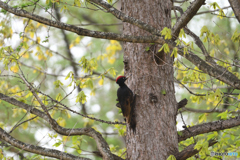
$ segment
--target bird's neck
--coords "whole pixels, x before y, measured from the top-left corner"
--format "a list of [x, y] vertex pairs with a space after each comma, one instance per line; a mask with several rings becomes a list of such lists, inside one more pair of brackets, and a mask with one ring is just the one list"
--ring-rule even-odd
[[119, 84], [120, 87], [125, 87], [126, 85], [126, 87], [128, 86], [124, 83]]

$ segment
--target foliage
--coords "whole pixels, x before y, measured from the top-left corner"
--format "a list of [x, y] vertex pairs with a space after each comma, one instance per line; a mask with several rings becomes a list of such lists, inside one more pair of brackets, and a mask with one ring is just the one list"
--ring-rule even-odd
[[[108, 40], [94, 39], [59, 30], [31, 20], [15, 16], [2, 9], [0, 25], [1, 29], [0, 34], [0, 92], [27, 104], [29, 104], [42, 111], [41, 104], [31, 91], [36, 91], [43, 104], [47, 106], [50, 114], [61, 127], [72, 128], [90, 127], [102, 133], [109, 145], [112, 152], [124, 158], [126, 149], [122, 138], [126, 132], [126, 125], [101, 123], [90, 118], [94, 118], [113, 121], [124, 121], [116, 106], [116, 91], [115, 76], [123, 74], [122, 53], [123, 53], [121, 43], [115, 40]], [[208, 75], [185, 59], [179, 56], [179, 49], [175, 47], [171, 49], [168, 43], [164, 43], [157, 52], [163, 51], [174, 58], [175, 77], [179, 83], [175, 85], [182, 89], [177, 90], [178, 97], [187, 97], [190, 101], [189, 105], [196, 113], [190, 113], [183, 112], [184, 118], [187, 117], [186, 123], [193, 123], [189, 126], [222, 119], [224, 120], [236, 117], [240, 111], [240, 93], [225, 83]], [[87, 153], [93, 156], [97, 146], [93, 139], [85, 136], [76, 136], [68, 137], [49, 132], [51, 128], [45, 121], [27, 111], [0, 100], [0, 127], [9, 131], [21, 122], [26, 121], [13, 130], [12, 136], [27, 143], [36, 144], [40, 141], [42, 145], [60, 149], [73, 154], [88, 157]], [[216, 63], [239, 78], [239, 54], [240, 32], [239, 28], [235, 27], [218, 4], [215, 2], [208, 5], [214, 9], [219, 9], [215, 28], [212, 24], [206, 24], [200, 27], [199, 34], [211, 57]], [[96, 13], [92, 10], [83, 10], [84, 7], [90, 6], [97, 9], [87, 1], [76, 0], [72, 1], [54, 0], [48, 0], [44, 2], [35, 0], [33, 1], [19, 1], [9, 2], [12, 6], [36, 13], [51, 19], [53, 14], [61, 14], [57, 19], [71, 23], [81, 22], [85, 15], [95, 14], [91, 20], [99, 24], [103, 16], [106, 23], [112, 23], [116, 22], [110, 15], [102, 13]], [[199, 150], [198, 157], [205, 159], [211, 159], [210, 152], [237, 152], [240, 158], [240, 144], [239, 127], [218, 131], [196, 136], [179, 143], [180, 152], [188, 145], [195, 144], [194, 149]], [[182, 28], [176, 41], [177, 46], [183, 46], [184, 55], [192, 52], [197, 55], [203, 56], [201, 52]], [[170, 28], [165, 28], [160, 32], [166, 41], [172, 39], [172, 32]], [[106, 29], [100, 25], [97, 29], [117, 32], [119, 29], [116, 25]], [[25, 79], [31, 84], [32, 90], [27, 87], [20, 75], [24, 75]], [[42, 159], [42, 156], [26, 153], [27, 157]], [[216, 145], [209, 147], [209, 140], [219, 141]], [[8, 158], [3, 152], [0, 148], [0, 159]], [[37, 135], [41, 130], [45, 130], [38, 139]], [[41, 142], [45, 136], [49, 142]], [[175, 158], [172, 154], [168, 159], [174, 160]], [[84, 118], [78, 114], [89, 115]], [[149, 51], [151, 47], [146, 47], [145, 51]], [[162, 89], [161, 93], [165, 95], [166, 91]], [[10, 147], [3, 148], [11, 152]], [[91, 29], [95, 28], [88, 25], [87, 29]], [[217, 18], [213, 15], [207, 19]], [[179, 122], [185, 120], [178, 118]], [[107, 2], [113, 4], [113, 0]], [[86, 18], [83, 22], [88, 21]]]

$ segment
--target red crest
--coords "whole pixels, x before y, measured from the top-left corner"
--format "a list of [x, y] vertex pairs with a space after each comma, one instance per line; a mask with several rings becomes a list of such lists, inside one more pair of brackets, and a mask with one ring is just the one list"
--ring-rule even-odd
[[126, 77], [124, 76], [118, 76], [116, 80], [116, 82], [121, 78]]

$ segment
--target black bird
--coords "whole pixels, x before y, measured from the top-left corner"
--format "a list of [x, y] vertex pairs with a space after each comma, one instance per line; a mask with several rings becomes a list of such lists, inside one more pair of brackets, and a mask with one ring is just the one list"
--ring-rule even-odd
[[135, 103], [135, 97], [133, 93], [124, 82], [128, 79], [124, 76], [119, 76], [118, 78], [117, 76], [116, 83], [120, 86], [118, 90], [117, 89], [117, 94], [118, 100], [120, 104], [123, 115], [124, 116], [127, 123], [130, 124], [130, 127], [135, 133], [136, 123], [134, 111]]

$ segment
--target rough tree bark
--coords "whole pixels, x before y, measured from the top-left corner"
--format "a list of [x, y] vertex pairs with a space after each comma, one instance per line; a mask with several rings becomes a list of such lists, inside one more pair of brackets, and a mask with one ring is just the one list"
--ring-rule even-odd
[[[137, 94], [135, 111], [137, 123], [135, 135], [128, 127], [126, 143], [127, 147], [127, 158], [132, 160], [161, 159], [166, 159], [170, 155], [178, 152], [178, 142], [176, 126], [176, 121], [177, 105], [175, 97], [173, 69], [173, 58], [163, 53], [159, 54], [158, 51], [160, 47], [159, 45], [142, 44], [136, 43], [135, 44], [126, 42], [128, 43], [124, 43], [124, 51], [125, 75], [130, 77], [127, 81], [129, 87]], [[132, 0], [131, 2], [127, 0], [122, 0], [122, 11], [127, 15], [141, 20], [161, 30], [165, 27], [171, 28], [171, 10], [172, 4], [170, 0], [152, 0], [150, 4], [148, 0]], [[137, 27], [127, 23], [124, 23], [123, 28], [123, 34], [142, 35], [150, 35], [147, 32], [142, 30]], [[150, 46], [150, 50], [146, 51], [146, 47]], [[154, 56], [155, 53], [159, 56]]]

